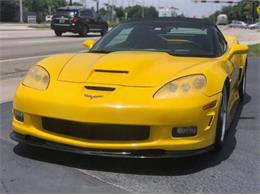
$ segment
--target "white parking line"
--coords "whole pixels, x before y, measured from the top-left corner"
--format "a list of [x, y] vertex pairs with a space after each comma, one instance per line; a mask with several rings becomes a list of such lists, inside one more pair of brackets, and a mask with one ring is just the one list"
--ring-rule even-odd
[[8, 62], [19, 61], [28, 60], [33, 59], [44, 58], [42, 57], [52, 56], [50, 55], [38, 55], [40, 56], [36, 56], [26, 57], [14, 58], [1, 60], [0, 59], [0, 63]]

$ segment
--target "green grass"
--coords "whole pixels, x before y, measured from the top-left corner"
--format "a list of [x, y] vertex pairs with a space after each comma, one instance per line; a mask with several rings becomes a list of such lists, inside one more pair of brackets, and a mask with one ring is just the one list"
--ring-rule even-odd
[[42, 29], [50, 28], [50, 24], [42, 23], [44, 24], [32, 24], [27, 27], [33, 28]]
[[256, 44], [254, 45], [250, 45], [249, 48], [249, 56], [258, 57], [260, 57], [260, 44]]

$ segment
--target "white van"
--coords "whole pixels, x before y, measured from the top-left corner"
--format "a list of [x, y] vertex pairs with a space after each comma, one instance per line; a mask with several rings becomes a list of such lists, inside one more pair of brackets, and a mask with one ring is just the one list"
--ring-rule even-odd
[[227, 25], [228, 23], [228, 16], [224, 14], [219, 14], [221, 15], [218, 15], [216, 24], [219, 25]]

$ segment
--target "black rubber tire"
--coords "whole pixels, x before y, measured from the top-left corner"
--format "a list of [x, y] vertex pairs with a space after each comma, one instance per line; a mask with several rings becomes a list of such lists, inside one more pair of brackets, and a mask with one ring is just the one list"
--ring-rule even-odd
[[108, 32], [108, 27], [106, 25], [103, 30], [100, 32], [102, 37], [103, 36]]
[[[215, 151], [220, 151], [223, 147], [225, 139], [225, 135], [227, 126], [227, 109], [228, 101], [228, 95], [227, 88], [225, 85], [222, 92], [222, 98], [221, 103], [219, 107], [219, 112], [217, 122], [216, 134], [215, 138], [215, 142], [214, 147], [215, 147]], [[225, 116], [223, 116], [223, 112], [225, 112], [226, 114]], [[226, 118], [223, 118], [224, 117]], [[223, 124], [224, 123], [226, 124]]]
[[247, 70], [246, 67], [241, 81], [239, 87], [239, 92], [240, 100], [243, 101], [246, 93], [246, 85], [247, 81], [246, 83], [247, 79], [246, 75], [247, 71]]
[[87, 37], [89, 31], [87, 26], [81, 26], [81, 28], [79, 29], [81, 29], [79, 33], [81, 37]]
[[55, 30], [54, 33], [55, 31], [56, 36], [60, 37], [60, 35], [61, 37], [63, 32]]

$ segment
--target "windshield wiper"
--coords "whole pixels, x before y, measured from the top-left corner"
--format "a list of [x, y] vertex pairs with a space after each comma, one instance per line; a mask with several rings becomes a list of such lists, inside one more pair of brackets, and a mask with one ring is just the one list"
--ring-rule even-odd
[[107, 54], [112, 52], [114, 51], [102, 50], [91, 50], [93, 51], [89, 51], [89, 53], [102, 53]]

